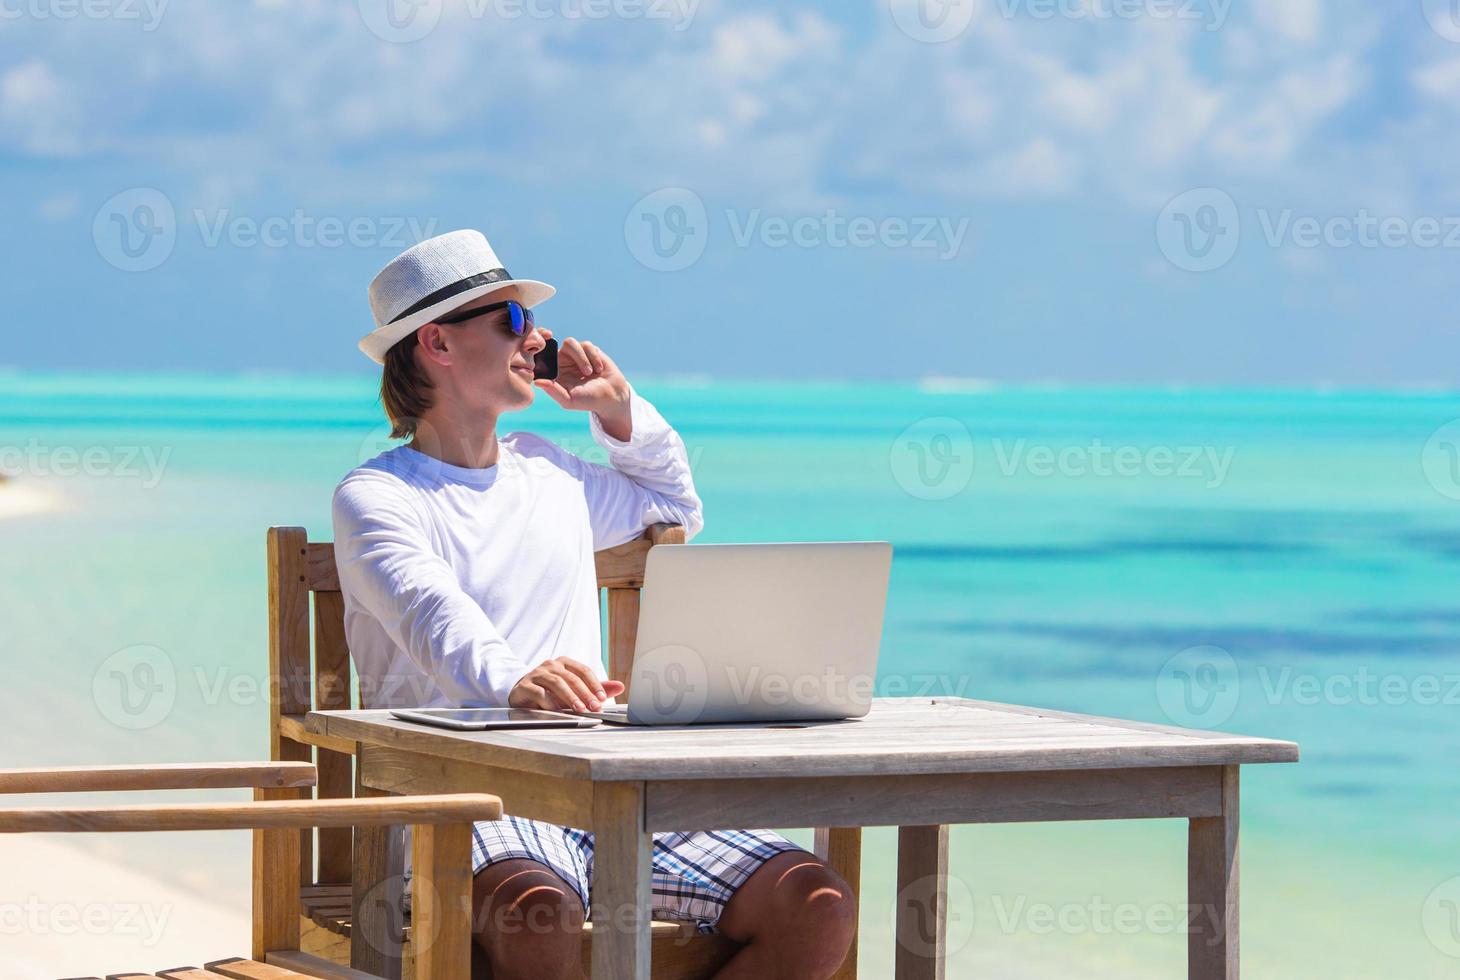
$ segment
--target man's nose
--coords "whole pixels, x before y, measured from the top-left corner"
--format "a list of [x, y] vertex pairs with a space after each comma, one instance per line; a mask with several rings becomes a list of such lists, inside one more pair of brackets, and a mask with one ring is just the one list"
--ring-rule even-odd
[[534, 325], [528, 334], [524, 342], [524, 350], [534, 354], [544, 349], [547, 345], [547, 341], [552, 335], [548, 329]]

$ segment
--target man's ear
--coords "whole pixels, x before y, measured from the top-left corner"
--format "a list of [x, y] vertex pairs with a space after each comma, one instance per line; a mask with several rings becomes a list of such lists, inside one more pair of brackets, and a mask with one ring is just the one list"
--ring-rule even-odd
[[450, 355], [446, 333], [439, 324], [432, 322], [419, 327], [417, 333], [418, 347], [423, 356], [434, 363], [444, 366], [450, 364]]

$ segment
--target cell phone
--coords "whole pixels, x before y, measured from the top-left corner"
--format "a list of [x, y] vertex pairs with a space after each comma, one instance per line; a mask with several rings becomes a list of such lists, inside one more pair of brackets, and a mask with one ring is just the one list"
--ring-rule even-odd
[[558, 374], [558, 343], [554, 337], [546, 340], [546, 346], [535, 355], [534, 374], [535, 379], [555, 380]]

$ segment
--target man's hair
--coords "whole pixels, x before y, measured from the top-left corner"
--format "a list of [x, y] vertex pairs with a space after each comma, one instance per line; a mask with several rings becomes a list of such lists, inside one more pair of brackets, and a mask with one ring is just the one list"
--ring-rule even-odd
[[417, 333], [413, 332], [393, 346], [386, 353], [381, 385], [381, 400], [392, 427], [391, 438], [400, 439], [414, 436], [420, 418], [431, 405], [430, 392], [432, 384], [415, 357], [419, 343]]

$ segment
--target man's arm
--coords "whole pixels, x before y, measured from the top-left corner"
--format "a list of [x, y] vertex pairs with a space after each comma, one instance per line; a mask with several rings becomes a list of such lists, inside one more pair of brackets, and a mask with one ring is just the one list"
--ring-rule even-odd
[[[589, 414], [590, 430], [596, 442], [608, 451], [610, 467], [584, 461], [581, 467], [596, 551], [634, 540], [649, 524], [666, 523], [684, 526], [687, 542], [703, 527], [702, 504], [694, 486], [688, 455], [683, 441], [653, 405], [630, 387], [630, 432], [627, 440], [611, 436], [596, 413]], [[616, 426], [619, 420], [611, 419], [609, 424]]]
[[433, 679], [448, 698], [461, 706], [508, 706], [510, 692], [529, 667], [509, 646], [479, 604], [463, 592], [451, 567], [433, 551], [408, 494], [387, 474], [357, 474], [337, 488], [333, 503], [336, 560], [342, 587], [356, 603], [377, 619], [394, 642]]

